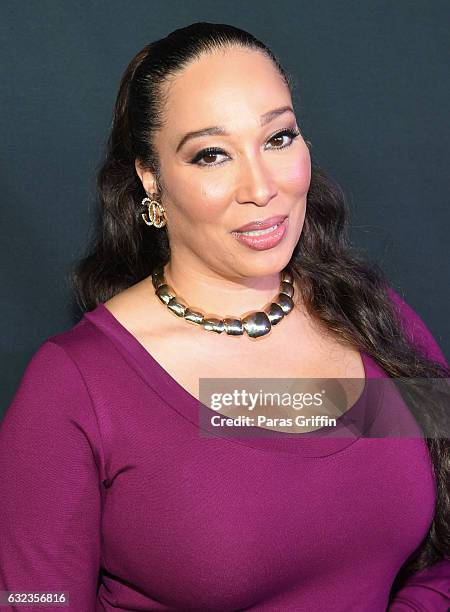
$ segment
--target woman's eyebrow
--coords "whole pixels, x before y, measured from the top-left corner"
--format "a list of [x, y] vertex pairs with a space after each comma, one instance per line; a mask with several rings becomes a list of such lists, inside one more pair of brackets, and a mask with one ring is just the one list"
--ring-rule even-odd
[[[229, 134], [223, 126], [214, 126], [197, 130], [186, 133], [181, 139], [176, 149], [176, 154], [188, 140], [207, 135], [223, 135], [228, 136]], [[276, 117], [287, 112], [295, 113], [291, 106], [284, 106], [264, 113], [260, 118], [260, 125], [263, 126], [271, 121]]]

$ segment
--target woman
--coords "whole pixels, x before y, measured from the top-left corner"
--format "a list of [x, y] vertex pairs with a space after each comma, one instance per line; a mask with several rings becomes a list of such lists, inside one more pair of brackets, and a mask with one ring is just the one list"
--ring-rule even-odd
[[[67, 593], [69, 610], [298, 610], [319, 611], [446, 610], [449, 604], [448, 439], [436, 435], [370, 439], [361, 430], [352, 436], [329, 435], [332, 428], [306, 427], [303, 433], [281, 432], [279, 427], [262, 426], [251, 436], [201, 435], [198, 412], [199, 378], [307, 378], [354, 379], [364, 383], [350, 393], [340, 424], [359, 417], [368, 379], [449, 377], [449, 366], [424, 323], [387, 284], [380, 271], [358, 259], [346, 241], [344, 196], [312, 161], [292, 107], [290, 80], [268, 48], [249, 34], [228, 25], [196, 23], [147, 46], [130, 63], [121, 82], [106, 160], [98, 173], [101, 213], [92, 252], [79, 264], [75, 277], [77, 294], [85, 315], [72, 329], [47, 339], [32, 358], [1, 427], [0, 465], [3, 475], [1, 517], [1, 588], [8, 591]], [[430, 400], [427, 416], [438, 432], [439, 409]], [[405, 403], [398, 409], [410, 428], [419, 427]], [[382, 413], [389, 419], [391, 404]]]

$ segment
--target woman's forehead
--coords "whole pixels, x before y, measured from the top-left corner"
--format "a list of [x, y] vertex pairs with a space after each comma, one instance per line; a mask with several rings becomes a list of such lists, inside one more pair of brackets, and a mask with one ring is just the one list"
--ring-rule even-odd
[[224, 95], [229, 90], [234, 92], [236, 88], [246, 89], [260, 85], [262, 86], [280, 87], [284, 82], [277, 68], [270, 58], [258, 51], [249, 49], [240, 49], [230, 48], [230, 49], [202, 54], [199, 58], [191, 62], [175, 75], [171, 81], [169, 96], [173, 101], [178, 98], [178, 94], [201, 97]]
[[291, 103], [290, 91], [272, 60], [260, 52], [252, 50], [230, 49], [222, 52], [205, 54], [184, 68], [171, 82], [166, 95], [166, 115], [170, 120], [168, 124], [172, 130], [201, 129], [209, 125], [238, 124], [241, 118], [244, 124], [250, 119], [258, 121], [261, 115], [268, 110]]

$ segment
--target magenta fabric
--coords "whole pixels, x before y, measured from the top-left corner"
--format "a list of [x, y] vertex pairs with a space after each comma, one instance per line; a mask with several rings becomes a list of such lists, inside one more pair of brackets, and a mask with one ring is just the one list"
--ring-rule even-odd
[[[436, 491], [429, 454], [422, 437], [382, 438], [294, 434], [238, 439], [200, 436], [197, 400], [171, 377], [101, 303], [72, 328], [45, 340], [30, 361], [0, 427], [0, 590], [19, 592], [69, 592], [69, 605], [62, 609], [76, 612], [156, 610], [358, 612], [448, 611], [450, 603], [450, 562], [448, 558], [411, 578], [388, 608], [389, 592], [398, 570], [427, 534], [433, 516]], [[445, 364], [445, 357], [421, 319], [393, 290], [389, 290], [409, 334], [426, 354]], [[408, 407], [400, 401], [395, 408], [388, 400], [380, 402], [378, 420], [382, 427], [396, 414], [411, 431], [419, 431]], [[367, 379], [389, 377], [369, 355], [362, 353]], [[359, 400], [344, 417], [358, 420], [363, 402]], [[10, 606], [9, 610], [35, 610], [30, 606]]]

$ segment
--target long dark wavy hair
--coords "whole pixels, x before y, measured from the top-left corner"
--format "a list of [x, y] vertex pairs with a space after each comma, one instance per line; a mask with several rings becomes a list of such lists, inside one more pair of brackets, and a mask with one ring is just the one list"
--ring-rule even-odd
[[[141, 201], [146, 195], [135, 169], [135, 159], [155, 174], [159, 193], [164, 195], [164, 186], [154, 145], [155, 138], [164, 121], [165, 85], [190, 62], [205, 53], [232, 46], [258, 50], [272, 60], [292, 93], [292, 79], [266, 45], [247, 32], [229, 25], [200, 22], [174, 31], [164, 38], [148, 44], [132, 59], [121, 79], [105, 158], [98, 169], [97, 186], [99, 205], [88, 253], [75, 263], [72, 279], [76, 302], [81, 311], [87, 311], [148, 276], [158, 264], [167, 262], [170, 256], [167, 231], [143, 225]], [[340, 341], [358, 347], [367, 353], [392, 377], [449, 378], [450, 368], [426, 358], [407, 336], [392, 301], [387, 293], [388, 283], [377, 264], [366, 262], [349, 243], [347, 235], [347, 204], [341, 188], [312, 160], [312, 173], [303, 228], [290, 262], [308, 312]], [[449, 555], [450, 529], [449, 507], [450, 455], [449, 439], [441, 435], [442, 408], [427, 401], [427, 410], [413, 415], [430, 435], [426, 438], [437, 487], [437, 501], [432, 525], [422, 544], [404, 563], [391, 589], [391, 599], [410, 574], [430, 566]]]

